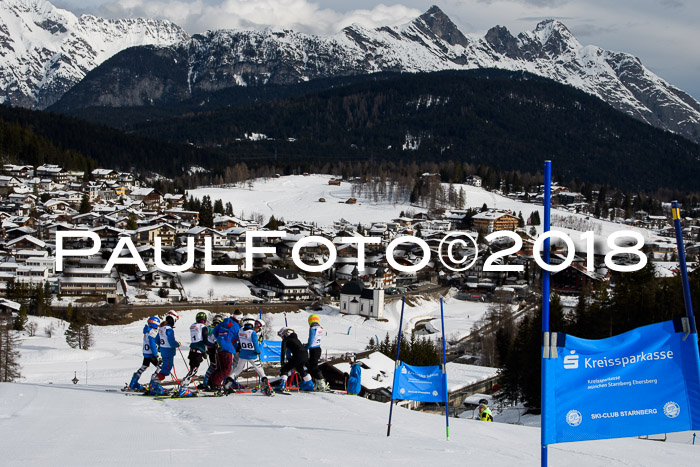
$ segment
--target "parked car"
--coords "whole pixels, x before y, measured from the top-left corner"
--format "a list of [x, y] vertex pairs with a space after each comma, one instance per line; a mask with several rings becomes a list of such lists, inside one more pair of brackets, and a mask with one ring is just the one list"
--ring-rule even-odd
[[251, 301], [255, 304], [262, 304], [267, 302], [267, 300], [262, 298], [255, 298]]
[[238, 303], [238, 301], [236, 300], [231, 300], [226, 302], [226, 305], [237, 305]]

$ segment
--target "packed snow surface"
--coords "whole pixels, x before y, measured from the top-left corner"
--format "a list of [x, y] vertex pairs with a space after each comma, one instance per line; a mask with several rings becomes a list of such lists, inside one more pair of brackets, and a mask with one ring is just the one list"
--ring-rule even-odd
[[[3, 440], [2, 466], [105, 465], [212, 465], [227, 461], [243, 465], [366, 465], [369, 460], [374, 465], [458, 465], [469, 459], [478, 459], [481, 464], [497, 466], [539, 465], [540, 431], [534, 427], [451, 418], [449, 442], [445, 437], [445, 419], [441, 416], [395, 408], [393, 416], [391, 437], [385, 437], [389, 405], [351, 396], [321, 393], [282, 395], [269, 398], [259, 394], [239, 394], [223, 398], [159, 401], [115, 392], [141, 364], [141, 321], [122, 326], [93, 327], [95, 346], [89, 351], [70, 349], [64, 341], [64, 324], [57, 319], [29, 317], [40, 325], [36, 337], [22, 337], [22, 383], [0, 383], [0, 436]], [[550, 465], [585, 467], [620, 465], [661, 466], [665, 465], [688, 466], [697, 465], [698, 447], [690, 445], [692, 434], [682, 433], [672, 444], [635, 439], [610, 440], [549, 446]], [[350, 339], [338, 333], [346, 324], [331, 313], [321, 313], [321, 324], [330, 330], [327, 342], [332, 351], [361, 350], [360, 336]], [[196, 310], [181, 312], [175, 336], [186, 343], [187, 327], [193, 320]], [[286, 315], [304, 340], [308, 312], [302, 311]], [[411, 308], [407, 315], [431, 314], [436, 302], [425, 302]], [[392, 310], [385, 328], [393, 331], [398, 325]], [[185, 372], [183, 360], [177, 357], [174, 365], [179, 376]], [[283, 322], [284, 315], [273, 315], [272, 328]], [[56, 332], [50, 339], [43, 330], [53, 324]], [[358, 323], [364, 335], [375, 332]], [[445, 326], [461, 326], [457, 322], [447, 320]], [[79, 380], [76, 386], [69, 381], [76, 375]], [[152, 372], [147, 371], [142, 378], [143, 383]]]

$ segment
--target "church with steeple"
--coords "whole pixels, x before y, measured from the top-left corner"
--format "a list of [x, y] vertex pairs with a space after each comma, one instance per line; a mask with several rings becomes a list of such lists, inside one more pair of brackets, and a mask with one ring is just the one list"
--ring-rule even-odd
[[341, 313], [357, 315], [378, 319], [383, 318], [384, 306], [384, 298], [383, 279], [385, 272], [384, 268], [380, 266], [375, 273], [376, 279], [374, 282], [377, 288], [367, 288], [359, 278], [359, 273], [356, 266], [352, 273], [352, 279], [344, 284], [340, 292], [340, 309]]

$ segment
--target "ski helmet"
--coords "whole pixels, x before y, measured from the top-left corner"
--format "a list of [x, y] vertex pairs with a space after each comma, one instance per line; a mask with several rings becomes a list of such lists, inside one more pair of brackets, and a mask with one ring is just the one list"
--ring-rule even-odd
[[319, 324], [319, 316], [315, 314], [313, 314], [309, 316], [308, 321], [309, 326], [313, 325], [314, 324]]
[[219, 315], [215, 315], [212, 321], [212, 325], [216, 325], [220, 324], [223, 320], [223, 317]]
[[280, 338], [284, 338], [284, 337], [293, 333], [295, 332], [290, 328], [286, 327], [282, 327], [277, 333]]
[[206, 323], [207, 319], [207, 314], [204, 312], [200, 312], [196, 314], [196, 322], [201, 323]]
[[174, 323], [178, 321], [179, 320], [179, 316], [174, 310], [170, 310], [170, 311], [166, 313], [166, 318], [171, 317]]
[[265, 322], [260, 318], [255, 320], [255, 327], [258, 328], [262, 328], [265, 326]]
[[150, 317], [147, 321], [148, 326], [152, 328], [152, 329], [156, 329], [159, 327], [161, 320], [156, 316], [152, 316], [154, 317]]
[[356, 356], [353, 352], [349, 352], [345, 354], [345, 359], [350, 362], [353, 363], [356, 361]]

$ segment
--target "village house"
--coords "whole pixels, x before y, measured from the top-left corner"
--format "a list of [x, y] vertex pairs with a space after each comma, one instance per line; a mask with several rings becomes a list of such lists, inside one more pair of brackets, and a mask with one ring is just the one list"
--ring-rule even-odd
[[254, 276], [251, 280], [257, 286], [263, 289], [263, 293], [269, 298], [292, 301], [307, 300], [310, 298], [309, 284], [296, 270], [286, 269], [270, 269], [262, 272]]
[[468, 186], [469, 185], [477, 187], [481, 187], [482, 185], [482, 178], [476, 175], [471, 175], [466, 177], [465, 182]]
[[35, 176], [41, 179], [49, 179], [57, 183], [61, 183], [62, 184], [68, 182], [68, 173], [58, 165], [48, 164], [44, 164], [44, 165], [37, 167], [35, 172]]
[[134, 243], [137, 246], [149, 245], [154, 247], [155, 243], [155, 237], [160, 237], [162, 246], [173, 246], [175, 242], [175, 228], [169, 224], [159, 223], [160, 224], [151, 225], [139, 228], [135, 230], [133, 235]]
[[472, 216], [473, 226], [474, 230], [483, 235], [487, 235], [493, 232], [503, 230], [509, 230], [514, 231], [518, 225], [518, 218], [507, 211], [491, 209]]
[[182, 237], [179, 237], [179, 242], [182, 246], [187, 244], [186, 238], [190, 237], [194, 238], [194, 244], [198, 247], [205, 247], [205, 238], [211, 238], [213, 248], [225, 246], [227, 243], [227, 239], [226, 235], [218, 231], [208, 227], [196, 226], [186, 231]]
[[160, 209], [163, 203], [163, 196], [156, 190], [152, 188], [137, 188], [128, 195], [136, 201], [141, 202], [148, 209], [156, 210]]

